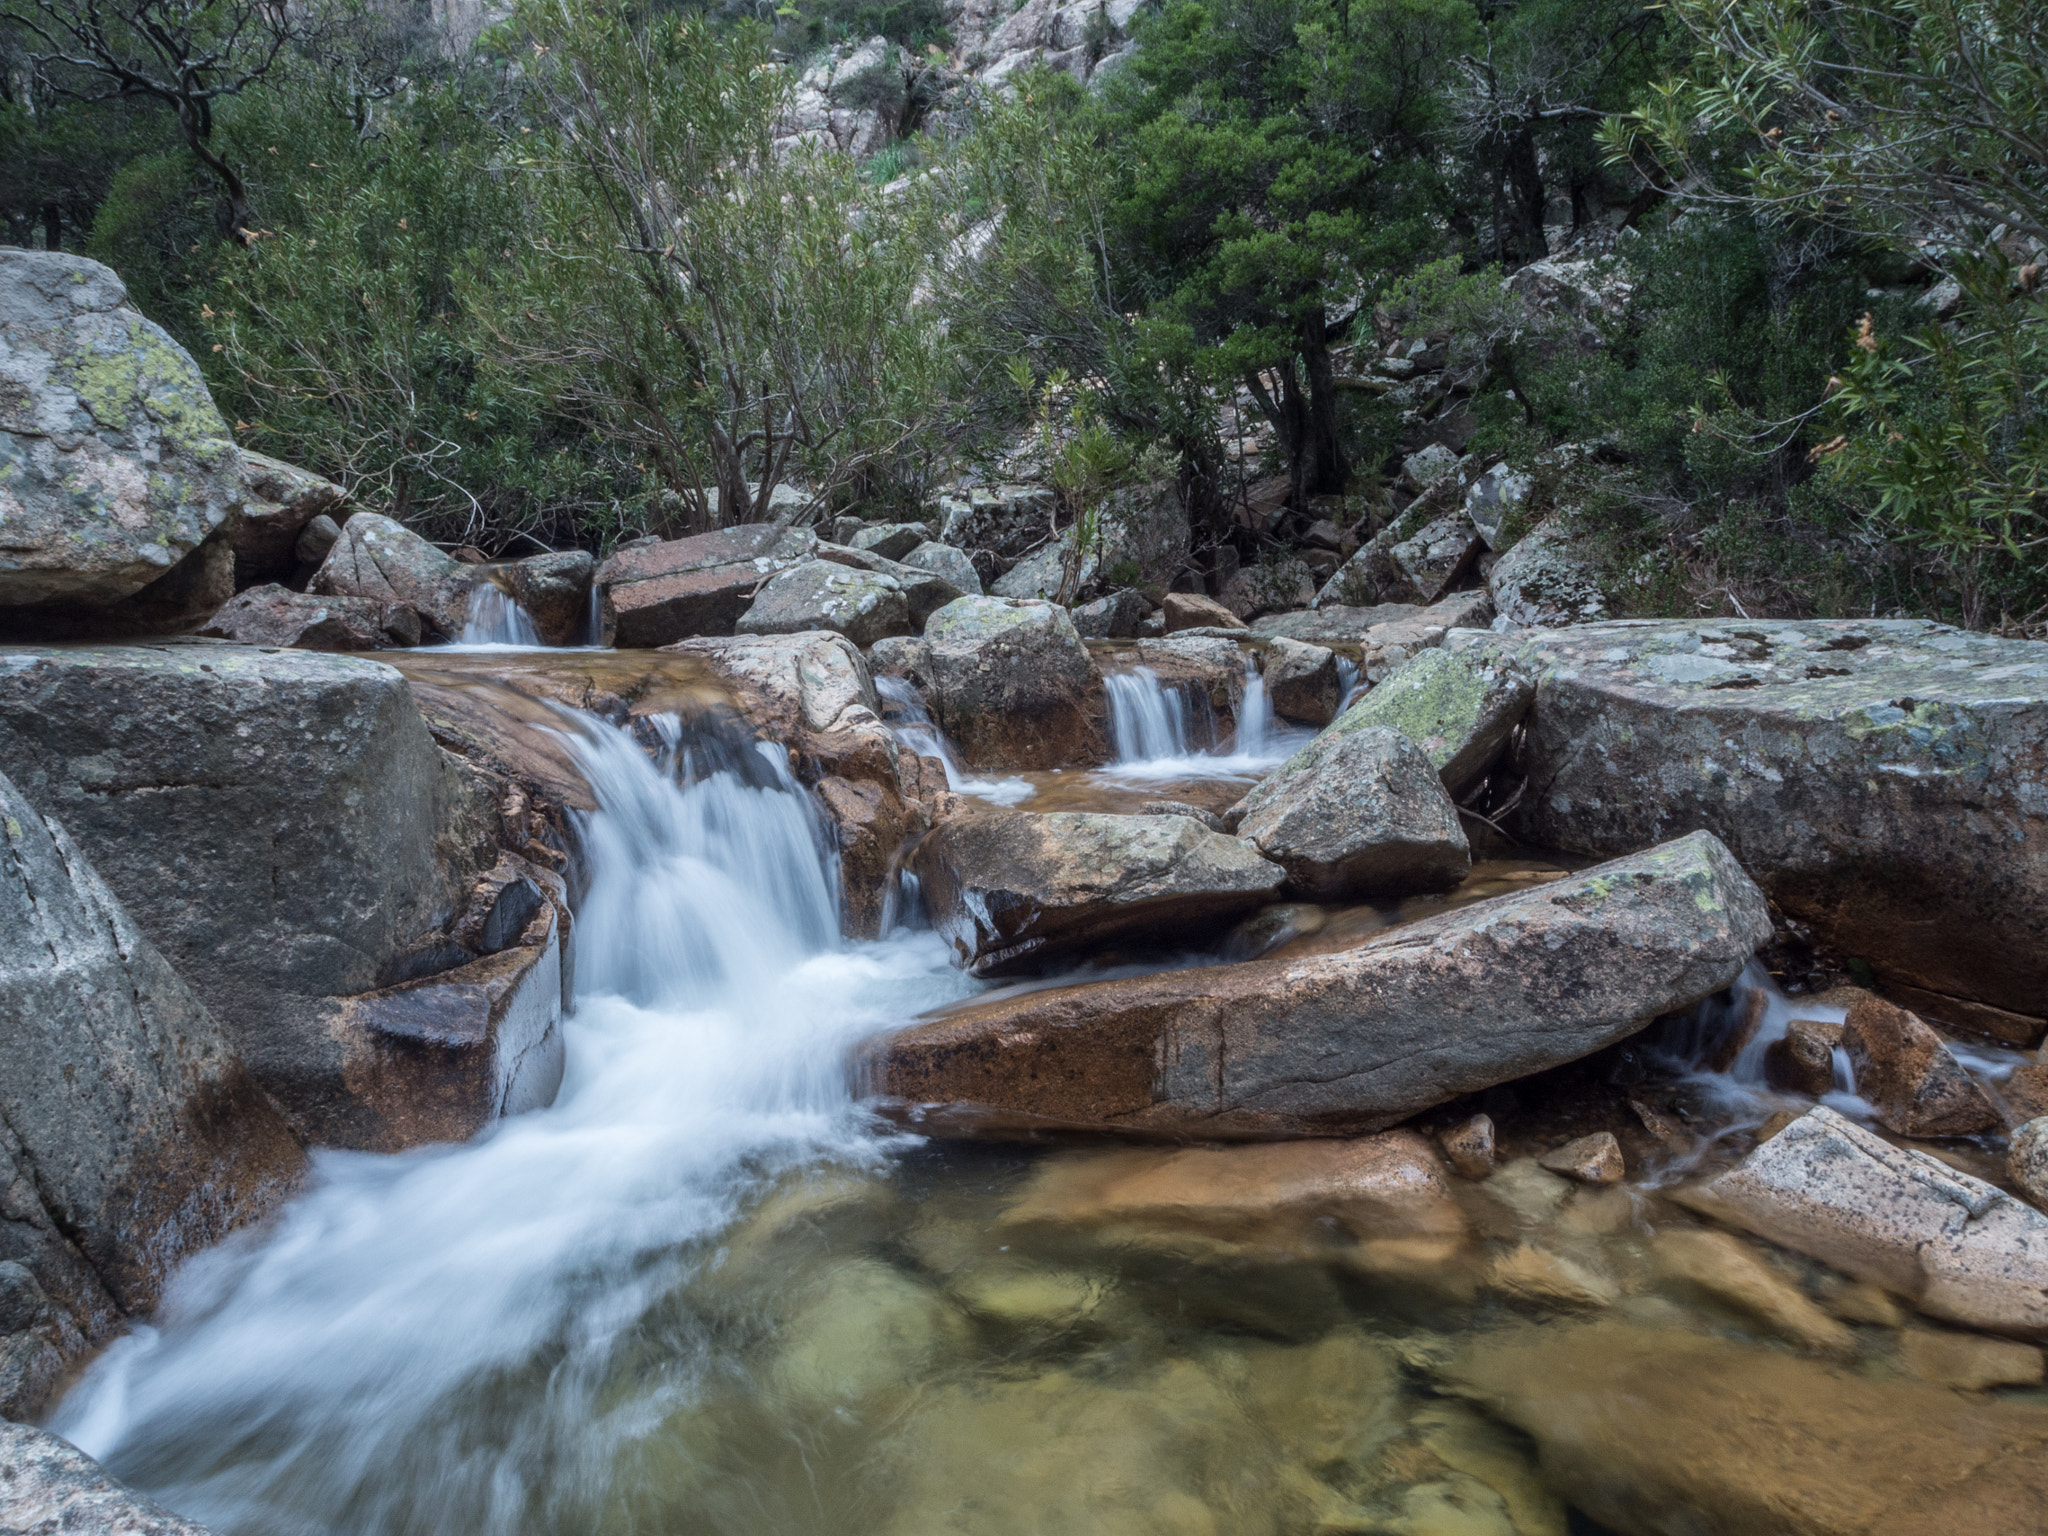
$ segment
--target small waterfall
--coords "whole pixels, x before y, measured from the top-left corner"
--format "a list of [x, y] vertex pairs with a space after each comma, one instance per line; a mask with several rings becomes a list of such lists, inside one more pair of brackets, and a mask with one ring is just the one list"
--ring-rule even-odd
[[577, 920], [577, 1010], [564, 1026], [569, 1069], [554, 1106], [501, 1122], [471, 1143], [392, 1155], [317, 1152], [311, 1187], [261, 1228], [241, 1234], [179, 1271], [158, 1319], [110, 1347], [61, 1405], [52, 1427], [173, 1508], [223, 1532], [292, 1536], [341, 1531], [394, 1536], [609, 1529], [612, 1473], [622, 1454], [731, 1370], [728, 1340], [682, 1290], [717, 1265], [719, 1236], [782, 1173], [826, 1161], [871, 1166], [890, 1146], [854, 1106], [842, 1059], [850, 1043], [971, 990], [933, 933], [852, 946], [839, 940], [834, 883], [810, 805], [777, 753], [697, 738], [664, 720], [665, 761], [652, 762], [625, 733], [586, 718], [570, 738], [601, 808], [581, 823], [591, 883]]
[[1358, 662], [1339, 654], [1337, 660], [1340, 699], [1337, 713], [1342, 714], [1354, 701], [1361, 682], [1361, 668]]
[[974, 777], [963, 768], [949, 739], [936, 723], [917, 688], [904, 677], [880, 675], [874, 679], [877, 692], [886, 705], [885, 714], [897, 740], [922, 757], [936, 758], [944, 767], [949, 790], [971, 796], [1004, 806], [1015, 805], [1035, 795], [1035, 786], [1023, 778], [991, 779]]
[[513, 597], [489, 581], [479, 579], [472, 588], [466, 621], [458, 643], [465, 646], [498, 648], [511, 647], [538, 648], [542, 642], [532, 617]]
[[1153, 668], [1141, 666], [1105, 678], [1112, 736], [1118, 764], [1127, 766], [1163, 759], [1185, 759], [1192, 751], [1212, 748], [1214, 741], [1191, 742], [1194, 721], [1188, 695], [1181, 690], [1166, 688]]
[[1248, 659], [1239, 702], [1233, 755], [1242, 758], [1262, 758], [1274, 755], [1277, 725], [1263, 677]]
[[1285, 760], [1306, 741], [1311, 733], [1282, 725], [1276, 719], [1255, 653], [1247, 653], [1233, 740], [1228, 752], [1220, 750], [1216, 718], [1202, 689], [1167, 687], [1154, 669], [1143, 665], [1105, 677], [1115, 762], [1102, 772], [1121, 778], [1141, 780], [1255, 776]]

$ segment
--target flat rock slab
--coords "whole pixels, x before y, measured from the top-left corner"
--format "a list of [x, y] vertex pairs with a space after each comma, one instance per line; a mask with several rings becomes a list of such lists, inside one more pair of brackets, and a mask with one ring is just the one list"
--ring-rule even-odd
[[911, 860], [937, 928], [976, 975], [994, 977], [1081, 955], [1101, 944], [1138, 940], [1180, 945], [1192, 942], [1275, 898], [1285, 875], [1247, 844], [1181, 816], [990, 811], [951, 819], [921, 841]]
[[603, 597], [605, 630], [621, 648], [655, 648], [689, 637], [731, 635], [757, 589], [772, 576], [815, 557], [818, 539], [811, 531], [763, 523], [738, 525], [717, 532], [621, 549], [599, 567], [595, 578]]
[[938, 1134], [1003, 1134], [1036, 1126], [1077, 1127], [1149, 1136], [1249, 1137], [1352, 1134], [1382, 1129], [1438, 1102], [1585, 1056], [1729, 984], [1771, 932], [1765, 900], [1718, 840], [1698, 834], [1530, 891], [1491, 899], [1393, 930], [1353, 950], [1061, 987], [971, 1006], [871, 1043], [860, 1063], [873, 1090]]
[[826, 630], [844, 635], [859, 647], [883, 638], [911, 633], [911, 612], [902, 584], [890, 576], [824, 560], [812, 560], [770, 577], [737, 623], [737, 633], [749, 635], [786, 635]]
[[1688, 1205], [1914, 1300], [1923, 1311], [1947, 1321], [2034, 1338], [2048, 1337], [2048, 1216], [1919, 1150], [1901, 1149], [1821, 1105], [1758, 1146], [1741, 1165], [1679, 1196]]
[[1721, 838], [1782, 908], [1840, 953], [1865, 959], [1885, 982], [1963, 1001], [1964, 1017], [1916, 997], [1901, 998], [1918, 1012], [2031, 1040], [2048, 1027], [2048, 648], [2048, 644], [1998, 639], [1921, 621], [1609, 622], [1479, 641], [1471, 648], [1525, 670], [1537, 686], [1521, 764], [1529, 779], [1518, 831], [1538, 845], [1606, 857], [1700, 828]]
[[253, 646], [341, 652], [416, 646], [422, 637], [419, 614], [406, 604], [363, 597], [327, 596], [296, 592], [274, 583], [248, 588], [217, 610], [199, 633]]

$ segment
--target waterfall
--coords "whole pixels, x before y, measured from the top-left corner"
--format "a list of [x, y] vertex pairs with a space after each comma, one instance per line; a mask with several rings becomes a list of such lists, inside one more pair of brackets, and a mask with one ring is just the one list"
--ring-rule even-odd
[[943, 765], [949, 790], [1007, 807], [1032, 797], [1037, 790], [1024, 778], [990, 779], [972, 776], [961, 766], [952, 743], [934, 720], [915, 685], [898, 676], [879, 676], [874, 679], [877, 692], [885, 703], [893, 735], [918, 755], [937, 759]]
[[[1142, 666], [1105, 677], [1113, 744], [1119, 765], [1133, 765], [1161, 759], [1183, 759], [1191, 754], [1192, 709], [1187, 695], [1178, 689], [1167, 689], [1154, 669]], [[1214, 745], [1211, 740], [1199, 744], [1204, 751]]]
[[542, 642], [532, 617], [513, 597], [489, 581], [479, 579], [472, 588], [464, 627], [458, 643], [470, 647], [540, 647]]
[[62, 1404], [52, 1425], [128, 1482], [228, 1536], [306, 1536], [343, 1531], [389, 1536], [598, 1528], [614, 1462], [724, 1369], [718, 1330], [677, 1298], [683, 1283], [716, 1262], [718, 1237], [777, 1174], [825, 1160], [872, 1165], [889, 1147], [854, 1106], [842, 1063], [850, 1043], [970, 990], [932, 933], [855, 946], [839, 940], [835, 888], [810, 806], [777, 751], [721, 748], [664, 721], [671, 749], [657, 765], [620, 732], [586, 719], [570, 738], [601, 808], [580, 823], [591, 882], [576, 924], [578, 998], [565, 1028], [568, 1072], [554, 1106], [501, 1122], [473, 1142], [390, 1155], [316, 1152], [312, 1185], [263, 1227], [237, 1236], [178, 1272], [158, 1319], [110, 1347]]
[[1361, 682], [1361, 668], [1358, 662], [1339, 654], [1336, 659], [1339, 687], [1339, 703], [1337, 713], [1341, 714], [1353, 703]]
[[1306, 742], [1311, 733], [1278, 723], [1254, 652], [1247, 654], [1237, 711], [1236, 729], [1229, 751], [1220, 750], [1216, 721], [1202, 690], [1168, 687], [1153, 668], [1140, 666], [1105, 677], [1115, 761], [1103, 771], [1116, 778], [1141, 780], [1255, 776], [1280, 763]]

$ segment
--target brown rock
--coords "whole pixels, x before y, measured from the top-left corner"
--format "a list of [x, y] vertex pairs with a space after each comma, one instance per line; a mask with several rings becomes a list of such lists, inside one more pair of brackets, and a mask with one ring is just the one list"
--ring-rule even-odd
[[1218, 601], [1196, 594], [1168, 592], [1163, 599], [1164, 627], [1167, 634], [1186, 629], [1205, 628], [1246, 629], [1246, 623]]
[[971, 1006], [871, 1044], [863, 1060], [878, 1091], [908, 1104], [962, 1106], [968, 1129], [991, 1110], [1018, 1124], [1044, 1120], [1155, 1134], [1341, 1133], [1382, 1128], [1436, 1103], [1587, 1054], [1729, 983], [1771, 930], [1761, 897], [1713, 839], [1699, 835], [1529, 891], [1494, 898], [1390, 930], [1351, 950], [1055, 988]]
[[659, 647], [693, 636], [730, 636], [755, 593], [771, 576], [814, 557], [817, 543], [814, 533], [770, 523], [745, 524], [688, 538], [633, 546], [619, 550], [598, 568], [595, 579], [603, 596], [606, 632], [619, 647]]
[[2033, 1346], [1971, 1334], [1908, 1327], [1900, 1333], [1897, 1343], [1900, 1357], [1912, 1374], [1934, 1384], [1976, 1392], [1993, 1387], [2039, 1385], [2045, 1376], [2043, 1351]]
[[569, 550], [531, 556], [515, 563], [505, 570], [505, 579], [515, 600], [530, 615], [544, 645], [563, 646], [586, 644], [598, 638], [591, 634], [591, 592], [596, 567], [594, 558], [585, 550]]
[[1276, 636], [1265, 644], [1261, 658], [1261, 674], [1273, 709], [1280, 717], [1320, 727], [1330, 724], [1343, 700], [1336, 653], [1327, 648]]
[[2010, 1112], [2008, 1119], [2014, 1123], [2021, 1123], [2048, 1114], [2048, 1063], [2030, 1062], [2019, 1066], [1997, 1087]]
[[1796, 1285], [1765, 1262], [1749, 1245], [1729, 1233], [1704, 1230], [1668, 1230], [1658, 1233], [1653, 1250], [1657, 1270], [1669, 1282], [1689, 1287], [1753, 1318], [1788, 1341], [1816, 1351], [1847, 1354], [1855, 1348], [1855, 1334], [1812, 1302]]
[[2006, 1165], [2008, 1175], [2024, 1196], [2037, 1206], [2048, 1207], [2048, 1116], [2029, 1121], [2012, 1131]]
[[1910, 1314], [1883, 1288], [1865, 1281], [1853, 1280], [1841, 1275], [1829, 1274], [1821, 1278], [1818, 1288], [1821, 1303], [1833, 1315], [1846, 1321], [1867, 1323], [1890, 1328], [1902, 1327]]
[[1495, 1128], [1489, 1116], [1478, 1114], [1445, 1131], [1440, 1138], [1446, 1158], [1457, 1173], [1468, 1179], [1483, 1180], [1492, 1173], [1495, 1162]]
[[1575, 1139], [1541, 1156], [1538, 1161], [1542, 1167], [1588, 1185], [1601, 1186], [1617, 1183], [1625, 1177], [1625, 1164], [1619, 1143], [1612, 1133], [1603, 1131]]
[[1490, 1287], [1524, 1301], [1545, 1307], [1592, 1308], [1611, 1306], [1621, 1294], [1614, 1282], [1573, 1260], [1528, 1244], [1523, 1244], [1497, 1258], [1487, 1277]]
[[1706, 1536], [1958, 1536], [2018, 1536], [2039, 1531], [2048, 1505], [2048, 1408], [1973, 1400], [1921, 1382], [1871, 1380], [1843, 1368], [1706, 1336], [1602, 1322], [1564, 1328], [1555, 1324], [1491, 1333], [1472, 1340], [1444, 1372], [1446, 1384], [1535, 1440], [1547, 1480], [1596, 1522], [1615, 1531]]
[[1806, 1019], [1792, 1019], [1788, 1024], [1786, 1034], [1766, 1048], [1764, 1059], [1765, 1081], [1774, 1089], [1818, 1097], [1832, 1090], [1834, 1077], [1834, 1047], [1841, 1035], [1841, 1025]]
[[1916, 1016], [1865, 992], [1852, 1003], [1841, 1036], [1855, 1070], [1857, 1091], [1871, 1101], [1881, 1124], [1903, 1135], [1926, 1137], [1970, 1135], [1997, 1126], [2001, 1120], [1989, 1100], [1952, 1056], [1939, 1036]]
[[274, 584], [252, 587], [224, 603], [200, 631], [202, 635], [256, 646], [341, 652], [415, 646], [421, 641], [420, 615], [407, 605], [368, 598], [304, 594]]

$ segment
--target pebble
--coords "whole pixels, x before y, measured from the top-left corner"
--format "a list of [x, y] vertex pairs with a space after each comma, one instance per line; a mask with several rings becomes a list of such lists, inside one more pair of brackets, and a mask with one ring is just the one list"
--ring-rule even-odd
[[1626, 1171], [1622, 1150], [1611, 1132], [1598, 1132], [1564, 1144], [1539, 1158], [1541, 1167], [1589, 1185], [1606, 1185], [1620, 1182]]
[[1481, 1113], [1442, 1133], [1441, 1142], [1446, 1158], [1457, 1173], [1468, 1179], [1483, 1180], [1492, 1173], [1495, 1165], [1495, 1129], [1490, 1117]]

